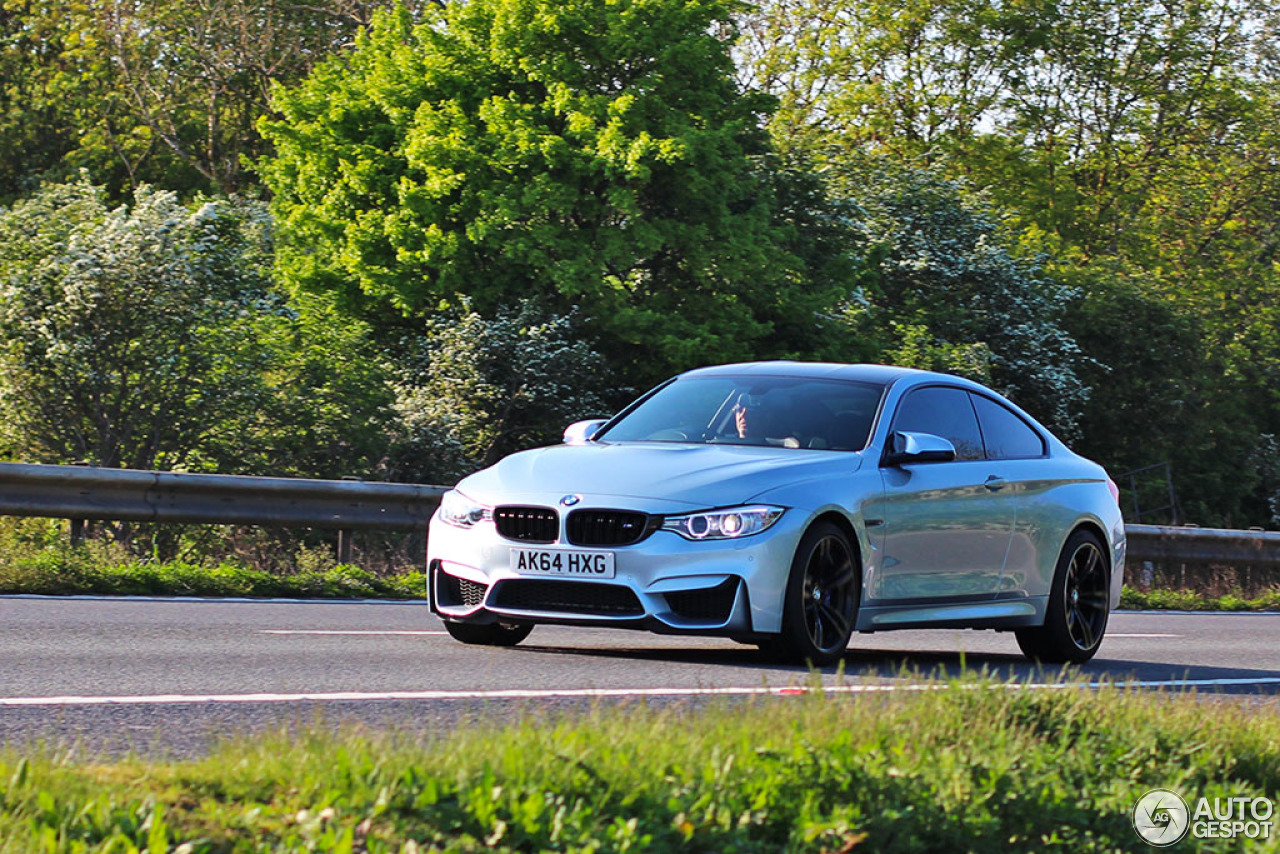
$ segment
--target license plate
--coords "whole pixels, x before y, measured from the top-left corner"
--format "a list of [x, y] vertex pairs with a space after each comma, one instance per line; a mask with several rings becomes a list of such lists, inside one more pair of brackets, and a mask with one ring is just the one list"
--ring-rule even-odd
[[614, 554], [610, 552], [594, 552], [559, 549], [510, 548], [511, 571], [526, 575], [557, 576], [602, 579], [611, 579], [615, 577]]

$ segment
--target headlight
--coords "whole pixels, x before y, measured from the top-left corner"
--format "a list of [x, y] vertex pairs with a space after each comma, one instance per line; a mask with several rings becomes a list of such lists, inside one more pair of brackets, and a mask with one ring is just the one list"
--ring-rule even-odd
[[441, 520], [450, 525], [462, 528], [470, 528], [480, 522], [492, 519], [492, 509], [470, 499], [457, 490], [450, 490], [442, 496], [438, 513]]
[[784, 508], [768, 506], [748, 506], [668, 517], [663, 521], [662, 529], [673, 531], [690, 540], [733, 539], [749, 536], [766, 530], [778, 520], [784, 512]]

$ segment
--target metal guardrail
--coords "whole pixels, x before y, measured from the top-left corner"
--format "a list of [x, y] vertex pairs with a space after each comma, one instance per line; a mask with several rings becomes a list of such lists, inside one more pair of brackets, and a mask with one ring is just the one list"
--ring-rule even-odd
[[1280, 532], [1143, 525], [1131, 525], [1127, 527], [1128, 547], [1125, 582], [1142, 590], [1186, 590], [1212, 596], [1232, 594], [1249, 598], [1258, 597], [1280, 587]]
[[[86, 520], [202, 523], [338, 529], [340, 561], [348, 562], [351, 551], [351, 532], [358, 530], [423, 531], [447, 486], [158, 472], [91, 467], [0, 463], [0, 514], [71, 519], [73, 540]], [[1184, 583], [1204, 568], [1225, 566], [1248, 567], [1247, 584], [1280, 582], [1280, 532], [1248, 531], [1130, 524], [1127, 528], [1129, 568], [1153, 567], [1153, 578], [1173, 580], [1173, 566]]]
[[358, 530], [424, 531], [447, 486], [160, 472], [95, 467], [0, 463], [0, 514], [72, 519], [72, 541], [81, 539], [85, 521], [124, 521], [202, 523], [338, 529], [338, 561], [351, 562], [351, 532]]
[[111, 521], [175, 522], [411, 531], [424, 530], [446, 487], [408, 484], [179, 473], [89, 467], [0, 463], [0, 514]]
[[1280, 566], [1280, 532], [1145, 525], [1127, 525], [1126, 529], [1127, 537], [1127, 560], [1130, 565], [1143, 561], [1223, 564], [1228, 565]]

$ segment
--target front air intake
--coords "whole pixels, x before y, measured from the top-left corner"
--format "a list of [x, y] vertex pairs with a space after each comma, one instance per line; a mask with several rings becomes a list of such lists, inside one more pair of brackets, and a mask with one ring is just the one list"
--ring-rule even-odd
[[645, 612], [635, 593], [629, 587], [599, 583], [570, 581], [511, 579], [497, 582], [490, 600], [490, 608], [582, 615], [617, 616], [639, 616]]
[[719, 624], [726, 622], [730, 617], [739, 584], [738, 580], [731, 578], [714, 587], [697, 590], [666, 593], [664, 597], [673, 613], [681, 618], [689, 621]]
[[482, 604], [487, 590], [486, 585], [451, 575], [440, 569], [437, 575], [436, 592], [437, 604], [444, 607], [460, 607], [473, 608]]

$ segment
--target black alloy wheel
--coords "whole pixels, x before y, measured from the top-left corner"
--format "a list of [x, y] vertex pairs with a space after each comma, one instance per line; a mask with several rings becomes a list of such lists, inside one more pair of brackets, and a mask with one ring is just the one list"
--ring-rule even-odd
[[1101, 644], [1109, 618], [1110, 606], [1110, 571], [1103, 547], [1096, 536], [1088, 531], [1077, 530], [1068, 540], [1059, 559], [1048, 603], [1045, 624], [1040, 627], [1018, 630], [1016, 634], [1019, 646], [1027, 657], [1047, 663], [1085, 663], [1093, 657]]
[[1076, 648], [1082, 651], [1095, 649], [1104, 632], [1108, 617], [1108, 586], [1104, 560], [1098, 546], [1092, 542], [1085, 542], [1077, 548], [1071, 559], [1063, 592], [1068, 634]]
[[830, 666], [842, 658], [854, 629], [861, 591], [861, 565], [855, 549], [844, 530], [831, 522], [819, 522], [810, 528], [801, 540], [793, 562], [787, 586], [781, 635], [761, 645], [767, 650], [777, 652], [788, 659], [804, 661], [816, 667]]
[[444, 625], [449, 634], [456, 640], [466, 644], [477, 645], [508, 647], [517, 645], [529, 635], [533, 628], [532, 624], [498, 622], [487, 624], [477, 624], [452, 621], [445, 619]]

